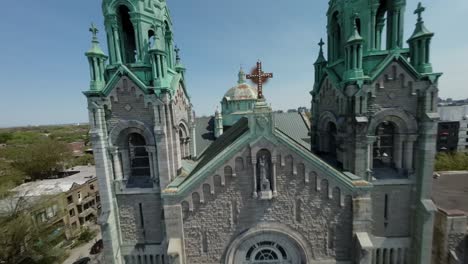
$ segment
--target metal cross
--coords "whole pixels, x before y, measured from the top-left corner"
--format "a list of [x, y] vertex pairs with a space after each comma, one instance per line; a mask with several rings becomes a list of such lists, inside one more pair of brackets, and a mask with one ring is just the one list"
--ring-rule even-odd
[[262, 69], [262, 64], [259, 60], [255, 69], [253, 69], [252, 73], [247, 75], [246, 78], [251, 80], [256, 84], [257, 84], [258, 95], [258, 99], [263, 99], [263, 90], [262, 92], [263, 85], [269, 78], [273, 78], [273, 73], [264, 73]]
[[422, 14], [425, 10], [425, 7], [423, 7], [421, 2], [419, 2], [418, 5], [417, 9], [414, 11], [415, 12], [413, 13], [418, 15], [418, 22], [422, 21]]
[[320, 43], [319, 41], [318, 46], [319, 44], [321, 51], [322, 49], [325, 44], [323, 41], [323, 38], [321, 38]]
[[180, 61], [180, 55], [179, 54], [180, 50], [176, 44], [174, 51], [176, 52], [176, 61]]
[[92, 32], [93, 38], [97, 38], [97, 33], [100, 31], [95, 27], [94, 23], [92, 23], [90, 28], [89, 31]]

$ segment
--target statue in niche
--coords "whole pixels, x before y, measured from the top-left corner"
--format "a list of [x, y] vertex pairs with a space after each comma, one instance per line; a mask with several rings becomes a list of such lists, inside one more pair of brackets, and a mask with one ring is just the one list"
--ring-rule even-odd
[[271, 189], [269, 177], [270, 173], [269, 172], [269, 161], [267, 156], [266, 155], [262, 155], [259, 159], [259, 163], [260, 181], [260, 191], [271, 191]]
[[257, 158], [257, 192], [261, 200], [262, 199], [271, 199], [272, 197], [273, 186], [272, 185], [272, 170], [271, 155], [269, 151], [265, 149], [258, 151]]

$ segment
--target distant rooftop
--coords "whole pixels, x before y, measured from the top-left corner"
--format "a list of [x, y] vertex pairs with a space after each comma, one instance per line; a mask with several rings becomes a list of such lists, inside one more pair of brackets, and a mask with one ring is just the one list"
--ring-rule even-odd
[[432, 197], [435, 204], [440, 208], [446, 210], [461, 210], [468, 214], [468, 173], [462, 174], [441, 173], [441, 176], [433, 179], [433, 190]]
[[74, 184], [81, 185], [92, 179], [96, 178], [96, 172], [94, 166], [77, 166], [67, 171], [72, 175], [61, 178], [44, 180], [25, 183], [13, 189], [12, 191], [17, 193], [16, 196], [31, 196], [54, 195], [66, 192], [70, 190]]
[[468, 103], [467, 103], [463, 105], [455, 105], [439, 106], [438, 111], [440, 118], [441, 121], [459, 121], [468, 119]]

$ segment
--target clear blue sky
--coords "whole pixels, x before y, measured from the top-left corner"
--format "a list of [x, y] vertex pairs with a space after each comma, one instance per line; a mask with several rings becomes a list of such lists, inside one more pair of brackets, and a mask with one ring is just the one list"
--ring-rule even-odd
[[[274, 109], [287, 109], [302, 106], [310, 107], [310, 91], [313, 85], [313, 63], [317, 56], [319, 39], [326, 36], [326, 20], [327, 0], [303, 0], [283, 1], [261, 0], [168, 0], [174, 25], [176, 42], [181, 49], [182, 59], [188, 70], [187, 77], [189, 91], [198, 116], [212, 114], [227, 89], [235, 84], [240, 64], [250, 69], [258, 59], [264, 61], [264, 70], [274, 72], [275, 77], [265, 88], [265, 94]], [[56, 0], [24, 0], [3, 2], [0, 20], [0, 77], [0, 126], [9, 126], [66, 123], [87, 121], [86, 101], [81, 92], [88, 88], [89, 80], [88, 66], [83, 53], [90, 47], [90, 35], [88, 29], [91, 22], [95, 22], [101, 30], [100, 37], [102, 48], [106, 47], [103, 32], [103, 18], [101, 14], [101, 0], [60, 1]], [[468, 0], [427, 0], [423, 2], [427, 9], [424, 15], [426, 26], [436, 34], [432, 45], [434, 69], [445, 73], [439, 85], [441, 97], [468, 98], [468, 39], [467, 28]], [[416, 19], [412, 13], [418, 1], [408, 0], [405, 38], [412, 33]]]

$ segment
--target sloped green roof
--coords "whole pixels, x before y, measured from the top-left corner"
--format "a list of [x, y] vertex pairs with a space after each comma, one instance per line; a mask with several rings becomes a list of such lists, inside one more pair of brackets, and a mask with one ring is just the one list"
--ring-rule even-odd
[[195, 173], [210, 161], [213, 159], [221, 152], [230, 145], [237, 139], [249, 130], [248, 122], [247, 118], [243, 117], [233, 126], [229, 129], [220, 137], [209, 146], [204, 153], [200, 156], [198, 160], [198, 164], [195, 168], [191, 173], [191, 175]]
[[195, 119], [196, 126], [195, 130], [197, 155], [198, 156], [202, 155], [205, 150], [215, 141], [214, 132], [214, 117], [210, 116], [211, 117], [200, 117]]
[[296, 112], [290, 113], [275, 113], [275, 124], [276, 128], [283, 132], [286, 135], [292, 139], [299, 144], [310, 150], [310, 134], [309, 136], [310, 129], [307, 125], [300, 113]]

